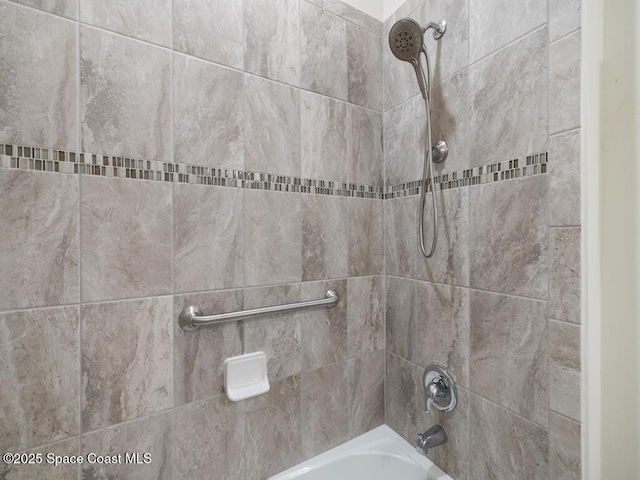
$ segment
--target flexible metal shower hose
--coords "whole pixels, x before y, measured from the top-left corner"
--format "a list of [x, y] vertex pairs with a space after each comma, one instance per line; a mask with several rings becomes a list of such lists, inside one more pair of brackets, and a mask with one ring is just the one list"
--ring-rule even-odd
[[[424, 154], [423, 169], [423, 185], [421, 194], [420, 207], [419, 233], [421, 250], [426, 259], [432, 257], [435, 252], [438, 236], [438, 224], [437, 201], [433, 170], [434, 170], [433, 164], [431, 130], [431, 106], [430, 102], [431, 94], [431, 78], [429, 57], [423, 45], [422, 52], [426, 58], [427, 74], [427, 94], [425, 99], [426, 117], [426, 130], [427, 136]], [[427, 253], [425, 246], [424, 235], [424, 213], [426, 201], [426, 193], [428, 186], [428, 177], [431, 181], [431, 185], [433, 212], [433, 232], [431, 250]]]

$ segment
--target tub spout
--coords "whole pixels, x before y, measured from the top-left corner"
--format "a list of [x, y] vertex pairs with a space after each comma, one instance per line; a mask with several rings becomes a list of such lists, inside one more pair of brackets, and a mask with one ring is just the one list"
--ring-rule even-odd
[[435, 447], [445, 444], [448, 439], [446, 431], [441, 425], [437, 424], [432, 427], [422, 434], [418, 434], [417, 444], [416, 442], [418, 452], [426, 455], [429, 449]]

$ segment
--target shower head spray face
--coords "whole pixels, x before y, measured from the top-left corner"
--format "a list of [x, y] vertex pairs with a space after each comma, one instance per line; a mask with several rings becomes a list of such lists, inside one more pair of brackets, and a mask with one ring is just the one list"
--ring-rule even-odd
[[422, 68], [420, 61], [420, 53], [424, 50], [423, 29], [415, 20], [408, 18], [404, 18], [394, 24], [389, 34], [389, 43], [392, 53], [400, 60], [411, 63], [415, 71], [423, 98], [427, 98], [426, 80]]
[[389, 44], [392, 52], [399, 60], [410, 62], [419, 61], [419, 57], [423, 44], [423, 31], [421, 26], [415, 20], [408, 18], [404, 18], [395, 23], [392, 28], [389, 35]]

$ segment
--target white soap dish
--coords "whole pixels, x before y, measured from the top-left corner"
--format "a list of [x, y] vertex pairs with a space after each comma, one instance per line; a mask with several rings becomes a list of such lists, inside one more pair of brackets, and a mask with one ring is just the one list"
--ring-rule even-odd
[[256, 352], [249, 354], [233, 357], [226, 359], [224, 363], [224, 386], [227, 397], [232, 401], [236, 402], [253, 397], [268, 392], [270, 388], [267, 376], [267, 369], [266, 356], [264, 352]]

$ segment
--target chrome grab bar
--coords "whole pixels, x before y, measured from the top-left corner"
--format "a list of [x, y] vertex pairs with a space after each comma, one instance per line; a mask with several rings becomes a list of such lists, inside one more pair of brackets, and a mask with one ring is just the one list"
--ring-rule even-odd
[[324, 299], [272, 306], [205, 316], [199, 308], [194, 306], [185, 307], [179, 316], [179, 325], [183, 331], [192, 331], [197, 329], [202, 326], [206, 326], [247, 319], [267, 315], [286, 312], [288, 313], [311, 308], [322, 307], [333, 308], [339, 303], [340, 298], [336, 290], [328, 290]]

